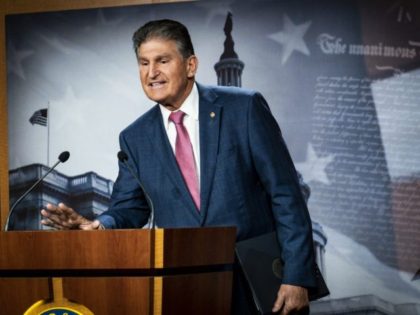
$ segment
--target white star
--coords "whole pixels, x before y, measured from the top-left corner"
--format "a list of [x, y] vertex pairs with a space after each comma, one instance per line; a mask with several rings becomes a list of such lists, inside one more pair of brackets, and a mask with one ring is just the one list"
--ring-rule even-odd
[[284, 30], [273, 34], [268, 35], [269, 38], [283, 45], [284, 46], [282, 59], [281, 61], [282, 65], [286, 62], [294, 50], [298, 51], [306, 55], [311, 55], [303, 39], [303, 37], [307, 31], [311, 24], [311, 21], [305, 22], [304, 24], [296, 25], [291, 21], [287, 15], [284, 15]]
[[106, 34], [106, 30], [115, 30], [117, 26], [121, 24], [121, 23], [124, 19], [121, 17], [117, 19], [107, 19], [104, 14], [103, 10], [99, 9], [97, 13], [96, 21], [94, 26], [89, 26], [85, 27], [85, 30], [88, 31], [96, 30], [102, 34]]
[[[129, 100], [133, 103], [137, 103], [138, 101], [138, 94], [133, 92], [132, 86], [127, 84], [123, 79], [119, 80], [115, 80], [114, 77], [105, 75], [99, 75], [97, 80], [101, 80], [104, 84], [104, 88], [107, 84], [109, 86], [109, 90], [113, 90], [112, 91], [113, 94], [118, 95], [122, 98], [125, 98]], [[118, 78], [123, 78], [125, 74], [121, 74]]]
[[317, 181], [326, 184], [330, 184], [329, 180], [326, 173], [326, 168], [330, 162], [332, 162], [334, 158], [334, 155], [330, 155], [322, 157], [318, 157], [311, 143], [308, 143], [308, 148], [306, 162], [296, 163], [296, 168], [302, 175], [304, 181], [308, 183], [312, 181]]
[[[51, 102], [50, 109], [49, 121], [51, 121], [51, 127], [54, 127], [54, 129], [61, 129], [67, 126], [71, 131], [71, 128], [77, 128], [81, 126], [87, 126], [87, 119], [92, 119], [92, 117], [87, 117], [86, 112], [91, 104], [90, 100], [79, 98], [76, 96], [72, 87], [68, 86], [66, 90], [65, 95], [59, 100]], [[57, 114], [57, 116], [53, 118], [52, 115]]]
[[60, 52], [67, 55], [79, 55], [80, 53], [78, 50], [70, 48], [63, 40], [56, 37], [51, 38], [42, 34], [38, 34], [39, 37], [46, 42], [46, 43]]
[[104, 26], [108, 27], [113, 28], [120, 24], [123, 20], [123, 18], [121, 17], [117, 19], [111, 20], [106, 18], [103, 11], [102, 9], [98, 10], [97, 21], [97, 25]]
[[392, 13], [393, 11], [398, 10], [397, 16], [396, 17], [398, 22], [400, 23], [405, 21], [412, 22], [413, 20], [412, 16], [408, 9], [403, 5], [402, 1], [396, 1], [395, 3], [388, 8], [386, 15], [388, 15]]
[[225, 16], [226, 16], [228, 12], [232, 12], [231, 4], [235, 1], [231, 0], [227, 0], [229, 1], [215, 1], [209, 2], [211, 1], [198, 2], [197, 1], [196, 6], [204, 8], [207, 12], [207, 16], [206, 25], [208, 25], [213, 18], [220, 15]]
[[13, 73], [22, 79], [25, 80], [25, 73], [22, 64], [23, 60], [34, 54], [34, 50], [17, 50], [13, 43], [10, 42], [8, 46], [7, 61], [8, 69], [8, 73]]

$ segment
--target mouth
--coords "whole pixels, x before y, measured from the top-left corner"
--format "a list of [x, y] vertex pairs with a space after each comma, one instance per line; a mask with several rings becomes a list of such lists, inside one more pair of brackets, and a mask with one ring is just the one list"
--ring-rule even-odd
[[148, 84], [149, 87], [153, 89], [158, 89], [163, 87], [166, 83], [165, 81], [159, 81], [157, 82], [152, 82]]

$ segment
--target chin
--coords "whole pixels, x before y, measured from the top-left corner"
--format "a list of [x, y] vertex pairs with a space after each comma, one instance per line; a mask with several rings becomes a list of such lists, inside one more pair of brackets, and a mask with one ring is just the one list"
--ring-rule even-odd
[[146, 93], [146, 96], [151, 100], [160, 104], [166, 103], [165, 102], [166, 98], [163, 96], [159, 95], [156, 93]]

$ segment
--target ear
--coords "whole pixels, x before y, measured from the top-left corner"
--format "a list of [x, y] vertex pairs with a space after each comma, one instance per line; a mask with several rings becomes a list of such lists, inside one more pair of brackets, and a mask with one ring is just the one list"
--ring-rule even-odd
[[188, 78], [192, 78], [195, 76], [198, 66], [198, 59], [195, 55], [191, 55], [187, 60], [187, 76]]

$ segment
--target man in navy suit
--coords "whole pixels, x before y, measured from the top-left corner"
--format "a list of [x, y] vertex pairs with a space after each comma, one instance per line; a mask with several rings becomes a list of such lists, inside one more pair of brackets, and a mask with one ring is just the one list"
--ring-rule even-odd
[[[283, 251], [284, 269], [284, 283], [280, 288], [272, 311], [287, 314], [307, 308], [308, 302], [307, 288], [315, 285], [311, 223], [306, 205], [301, 193], [296, 172], [278, 126], [261, 94], [244, 89], [223, 87], [207, 87], [194, 82], [198, 64], [187, 29], [180, 23], [169, 20], [160, 20], [147, 23], [134, 34], [133, 41], [138, 62], [142, 87], [146, 95], [157, 104], [120, 133], [120, 145], [154, 204], [155, 223], [160, 227], [237, 226], [237, 240], [243, 240], [276, 230]], [[50, 204], [42, 211], [43, 223], [60, 229], [77, 228], [83, 229], [140, 228], [146, 224], [150, 216], [150, 208], [139, 184], [124, 164], [119, 162], [119, 174], [114, 186], [110, 209], [93, 221], [87, 220], [63, 204], [56, 206]], [[189, 159], [187, 163], [178, 156], [187, 146]], [[181, 120], [176, 123], [173, 117], [180, 111]], [[185, 133], [189, 143], [185, 146]], [[184, 146], [179, 147], [183, 136]]]

